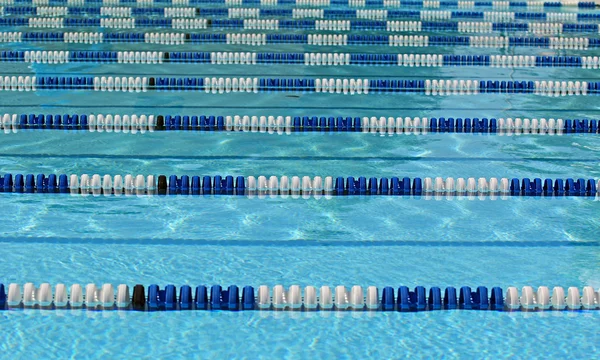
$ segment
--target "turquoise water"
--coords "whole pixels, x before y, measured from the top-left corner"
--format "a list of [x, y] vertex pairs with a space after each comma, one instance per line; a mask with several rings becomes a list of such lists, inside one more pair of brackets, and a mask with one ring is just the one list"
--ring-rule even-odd
[[[598, 334], [597, 330], [598, 314], [538, 313], [501, 314], [490, 312], [453, 312], [398, 314], [380, 313], [374, 316], [367, 313], [332, 313], [328, 314], [284, 313], [204, 313], [200, 312], [124, 313], [70, 313], [46, 315], [35, 312], [12, 312], [4, 315], [3, 324], [11, 324], [12, 330], [4, 340], [3, 348], [14, 351], [23, 347], [50, 352], [57, 357], [74, 357], [97, 358], [108, 356], [120, 357], [124, 354], [145, 358], [158, 356], [210, 358], [217, 354], [229, 358], [282, 358], [331, 357], [349, 359], [360, 357], [429, 358], [518, 358], [559, 357], [572, 358], [589, 357], [598, 351]], [[36, 334], [41, 333], [51, 334], [52, 343], [40, 341]], [[62, 330], [75, 327], [85, 330], [85, 334]]]
[[[13, 217], [2, 228], [3, 261], [0, 267], [4, 282], [149, 284], [298, 285], [463, 286], [599, 286], [598, 198], [535, 199], [531, 198], [485, 199], [464, 197], [448, 199], [369, 197], [302, 199], [226, 197], [86, 197], [65, 195], [3, 194], [3, 211]], [[514, 313], [449, 311], [425, 313], [237, 313], [165, 312], [161, 313], [54, 311], [25, 310], [3, 312], [2, 325], [13, 329], [2, 345], [15, 351], [52, 351], [57, 357], [160, 356], [304, 358], [308, 352], [319, 358], [368, 356], [401, 357], [538, 357], [584, 357], [597, 350], [600, 333], [597, 328], [598, 312]], [[299, 174], [435, 174], [459, 176], [463, 174], [567, 176], [574, 173], [598, 178], [592, 147], [598, 144], [592, 136], [523, 136], [519, 137], [416, 135], [388, 139], [366, 135], [322, 137], [239, 134], [232, 147], [222, 146], [220, 153], [241, 157], [245, 160], [223, 159], [201, 150], [197, 157], [173, 158], [156, 151], [152, 143], [181, 136], [174, 149], [190, 147], [188, 141], [224, 142], [225, 134], [189, 136], [182, 134], [125, 135], [24, 132], [7, 136], [4, 152], [22, 153], [11, 140], [44, 136], [56, 147], [45, 146], [27, 156], [5, 155], [1, 171], [91, 172], [108, 173], [142, 172], [150, 167], [164, 173], [212, 174], [217, 173], [288, 174], [287, 167]], [[379, 158], [366, 158], [361, 151], [339, 161], [340, 150], [332, 151], [332, 159], [295, 159], [306, 140], [363, 141], [368, 149], [387, 139], [408, 148], [411, 141], [414, 153], [399, 159], [379, 151]], [[113, 138], [123, 139], [115, 153], [68, 156], [64, 150]], [[265, 154], [242, 157], [258, 137], [289, 147], [279, 151], [274, 159], [264, 159]], [[477, 140], [490, 144], [488, 152], [467, 156], [462, 151], [476, 154]], [[525, 159], [517, 149], [528, 144], [533, 149]], [[500, 150], [515, 140], [518, 146], [511, 151]], [[569, 161], [566, 152], [577, 154], [581, 161]], [[88, 350], [102, 343], [102, 350]]]
[[[582, 198], [376, 197], [297, 198], [96, 196], [0, 194], [3, 216], [0, 232], [0, 279], [1, 283], [128, 284], [225, 285], [376, 286], [497, 286], [600, 287], [599, 197]], [[2, 358], [22, 358], [36, 354], [53, 358], [148, 357], [197, 358], [406, 358], [593, 358], [600, 344], [599, 311], [539, 312], [446, 311], [417, 313], [285, 312], [121, 312], [13, 310], [0, 312]], [[596, 135], [522, 135], [426, 134], [419, 135], [218, 133], [164, 132], [137, 134], [25, 130], [0, 136], [0, 173], [130, 174], [267, 176], [347, 176], [600, 178], [600, 138]], [[596, 97], [571, 96], [558, 98], [527, 95], [482, 95], [464, 96], [300, 94], [296, 99], [277, 93], [216, 95], [201, 93], [110, 93], [42, 91], [0, 93], [0, 113], [181, 114], [315, 116], [600, 118]], [[597, 70], [545, 68], [451, 68], [250, 66], [170, 64], [156, 65], [40, 64], [0, 63], [0, 75], [96, 74], [106, 75], [367, 77], [431, 79], [566, 80], [588, 81], [599, 79]], [[434, 47], [426, 48], [354, 47], [183, 45], [174, 47], [143, 44], [21, 44], [6, 44], [18, 50], [118, 50], [205, 51], [393, 52], [523, 55], [598, 55], [596, 50], [505, 49]]]
[[[479, 286], [592, 286], [599, 288], [598, 201], [579, 198], [548, 200], [512, 198], [508, 200], [436, 200], [391, 198], [353, 198], [332, 200], [152, 197], [104, 198], [30, 195], [3, 195], [3, 210], [14, 218], [3, 226], [2, 237], [3, 261], [0, 267], [4, 282], [149, 284], [263, 284], [336, 285]], [[148, 356], [201, 357], [279, 358], [330, 357], [353, 358], [359, 356], [477, 358], [585, 357], [599, 349], [598, 312], [515, 313], [476, 311], [449, 311], [422, 313], [384, 313], [158, 312], [154, 313], [17, 310], [2, 312], [2, 326], [10, 329], [1, 346], [17, 354], [27, 351], [50, 351], [57, 357]]]

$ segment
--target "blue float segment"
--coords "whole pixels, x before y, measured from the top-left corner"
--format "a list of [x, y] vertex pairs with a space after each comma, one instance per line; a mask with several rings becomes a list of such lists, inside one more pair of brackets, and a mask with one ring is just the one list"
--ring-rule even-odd
[[0, 283], [0, 309], [4, 309], [4, 308], [6, 304], [6, 294], [5, 287], [3, 283]]
[[395, 309], [395, 298], [394, 289], [391, 287], [385, 287], [383, 290], [381, 300], [381, 309], [384, 311], [391, 311]]
[[235, 188], [237, 193], [239, 194], [243, 194], [246, 188], [245, 182], [245, 178], [242, 176], [238, 176], [236, 179], [236, 183]]
[[339, 195], [344, 195], [345, 193], [344, 178], [342, 177], [337, 177], [335, 181], [334, 192], [334, 194]]
[[422, 193], [422, 182], [421, 178], [417, 178], [419, 177], [415, 178], [414, 177], [412, 191], [413, 195], [421, 195]]
[[389, 194], [390, 192], [390, 182], [387, 178], [383, 177], [379, 182], [379, 189], [378, 194], [385, 195]]
[[4, 192], [12, 192], [14, 188], [13, 187], [13, 179], [12, 174], [8, 173], [7, 175], [6, 173], [2, 179], [2, 185]]
[[[398, 289], [397, 306], [397, 311], [420, 311], [427, 310], [428, 306], [428, 302], [426, 294], [426, 289], [421, 286], [417, 286], [414, 291], [410, 291], [407, 286], [402, 286]], [[432, 302], [437, 302], [437, 299], [432, 299]]]
[[14, 192], [23, 192], [24, 188], [24, 178], [22, 174], [16, 174], [14, 180], [13, 184], [14, 186]]
[[360, 177], [356, 179], [353, 177], [348, 177], [346, 181], [346, 194], [351, 195], [366, 194], [367, 187], [366, 178], [364, 177]]
[[192, 294], [192, 290], [190, 286], [189, 285], [185, 285], [180, 288], [179, 303], [180, 309], [192, 309], [194, 305], [194, 300]]
[[202, 189], [200, 177], [198, 176], [192, 176], [191, 185], [191, 191], [193, 195], [199, 195]]
[[223, 291], [221, 286], [219, 285], [214, 285], [211, 287], [210, 296], [210, 301], [211, 309], [215, 310], [220, 309], [221, 309], [222, 305], [224, 302], [223, 295], [224, 291]]
[[208, 308], [208, 299], [207, 290], [206, 286], [200, 285], [202, 286], [197, 286], [195, 290], [194, 302], [195, 302], [196, 309], [203, 310], [207, 310]]
[[493, 287], [492, 290], [489, 302], [491, 310], [502, 310], [504, 307], [504, 301], [502, 288], [498, 287]]
[[245, 286], [243, 289], [241, 303], [242, 301], [242, 310], [251, 310], [255, 309], [255, 295], [254, 288], [250, 286]]
[[[153, 77], [149, 79], [148, 88], [149, 90], [162, 91], [200, 91], [204, 90], [204, 78], [192, 78], [184, 77], [186, 78], [166, 77]], [[169, 125], [172, 129], [177, 130], [181, 129], [182, 125], [180, 117], [175, 116], [175, 117], [168, 119], [172, 122], [164, 125]]]
[[564, 29], [562, 29], [564, 33], [598, 33], [598, 25], [596, 24], [567, 24], [567, 23], [562, 25]]
[[456, 309], [458, 308], [457, 299], [456, 289], [453, 287], [447, 287], [444, 292], [444, 296], [443, 301], [444, 309]]
[[589, 196], [594, 196], [594, 194], [596, 194], [598, 190], [596, 186], [596, 182], [594, 179], [590, 179], [587, 181], [586, 188], [586, 195]]
[[[58, 188], [59, 192], [64, 193], [68, 192], [69, 190], [69, 185], [67, 176], [64, 174], [60, 174], [58, 177]], [[55, 175], [50, 175], [49, 177], [49, 181], [48, 190], [55, 190], [56, 188], [56, 183], [57, 179]]]
[[25, 191], [29, 193], [31, 193], [35, 191], [35, 181], [34, 176], [33, 174], [29, 174], [26, 176], [25, 185]]
[[227, 17], [228, 15], [228, 9], [226, 8], [200, 8], [199, 11], [199, 15], [203, 17], [216, 16], [220, 16]]
[[234, 194], [234, 192], [241, 195], [245, 190], [245, 178], [238, 176], [235, 183], [233, 177], [229, 175], [224, 178], [219, 175], [215, 176], [214, 179], [209, 176], [204, 176], [201, 183], [199, 176], [192, 176], [190, 181], [190, 176], [184, 174], [180, 179], [175, 175], [170, 175], [169, 177], [167, 189], [169, 194], [174, 195], [187, 194], [191, 193], [197, 195], [201, 193], [206, 195], [213, 194]]
[[202, 188], [205, 193], [211, 193], [212, 191], [213, 186], [212, 185], [212, 178], [209, 176], [204, 176], [203, 179], [203, 188]]
[[417, 311], [427, 310], [427, 303], [426, 289], [422, 286], [419, 286], [415, 287], [414, 292], [411, 292], [411, 299], [414, 306]]
[[493, 31], [506, 32], [525, 32], [529, 31], [529, 24], [527, 23], [492, 23], [492, 27]]
[[458, 26], [458, 22], [441, 22], [423, 21], [425, 22], [421, 22], [421, 29], [424, 31], [449, 31], [458, 32], [459, 28]]
[[[55, 192], [59, 189], [58, 185], [57, 176], [54, 174], [50, 174], [47, 179], [46, 184], [45, 190], [50, 193]], [[66, 175], [60, 175], [60, 190], [67, 189], [68, 185], [66, 181]]]
[[145, 42], [145, 33], [133, 33], [121, 32], [117, 33], [113, 32], [105, 32], [103, 40], [104, 42], [113, 43], [130, 43]]
[[546, 13], [542, 12], [516, 12], [515, 15], [515, 20], [529, 20], [542, 21], [546, 21], [547, 17]]
[[239, 290], [237, 286], [233, 285], [229, 286], [227, 290], [223, 290], [220, 285], [213, 285], [211, 288], [210, 304], [212, 310], [225, 310], [236, 311], [240, 309], [240, 303]]
[[181, 186], [180, 190], [182, 194], [189, 194], [190, 186], [190, 180], [188, 175], [183, 175], [180, 180]]
[[563, 179], [556, 179], [554, 183], [554, 194], [557, 195], [564, 195], [565, 191], [565, 189]]
[[431, 287], [430, 290], [428, 299], [428, 303], [430, 310], [441, 310], [443, 306], [442, 301], [441, 289], [438, 287]]
[[227, 291], [227, 304], [228, 308], [227, 309], [231, 311], [236, 311], [240, 309], [240, 301], [239, 290], [237, 286], [235, 285], [230, 285]]
[[[597, 22], [600, 21], [600, 14], [596, 12], [592, 13], [578, 13], [577, 16], [577, 20], [580, 21], [593, 21]], [[591, 8], [593, 7], [589, 6], [587, 7]], [[594, 7], [596, 6], [595, 4]]]
[[411, 309], [411, 301], [410, 292], [407, 286], [402, 286], [398, 289], [397, 306], [398, 311], [410, 311]]
[[575, 191], [575, 184], [573, 179], [571, 178], [567, 178], [569, 179], [566, 179], [564, 188], [565, 192], [566, 193], [576, 195], [578, 195], [578, 193], [579, 192]]
[[546, 179], [543, 181], [543, 185], [542, 190], [544, 195], [546, 196], [551, 195], [553, 194], [553, 190], [552, 179]]
[[388, 19], [420, 19], [421, 17], [421, 13], [420, 11], [410, 10], [388, 10]]
[[221, 176], [218, 175], [214, 177], [214, 192], [215, 194], [219, 194], [232, 193], [234, 189], [234, 184], [233, 177], [231, 176], [226, 176], [224, 180]]
[[487, 288], [483, 286], [479, 286], [476, 291], [477, 292], [472, 293], [472, 297], [473, 303], [476, 308], [480, 310], [487, 310], [489, 306], [488, 292]]
[[510, 191], [512, 195], [519, 195], [520, 193], [520, 180], [516, 178], [514, 178], [510, 180]]
[[405, 177], [400, 181], [401, 191], [401, 195], [410, 195], [411, 193], [410, 178], [406, 177]]
[[164, 302], [165, 306], [167, 309], [171, 309], [175, 308], [178, 304], [177, 295], [176, 289], [174, 285], [168, 285], [165, 287], [164, 294]]
[[153, 308], [157, 308], [161, 305], [163, 301], [161, 301], [160, 290], [158, 286], [159, 285], [153, 284], [148, 287], [148, 297], [147, 299], [148, 307]]
[[[532, 93], [536, 90], [535, 85], [533, 81], [505, 81], [481, 80], [480, 82], [479, 91], [483, 93], [500, 93], [517, 94], [522, 93], [526, 94], [528, 93]], [[473, 123], [473, 128], [477, 124]], [[482, 119], [482, 122], [488, 119]], [[479, 119], [473, 119], [476, 120], [479, 122]], [[477, 125], [479, 126], [482, 124]]]
[[467, 286], [465, 286], [460, 289], [459, 298], [459, 308], [464, 309], [472, 309], [473, 307], [473, 302], [471, 288]]

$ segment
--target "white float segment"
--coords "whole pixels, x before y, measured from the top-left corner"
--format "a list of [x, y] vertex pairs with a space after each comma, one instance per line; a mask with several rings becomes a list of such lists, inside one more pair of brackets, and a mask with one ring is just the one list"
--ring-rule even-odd
[[536, 306], [533, 289], [531, 286], [526, 286], [522, 288], [522, 290], [520, 300], [520, 305], [525, 309], [532, 309]]
[[312, 310], [317, 308], [318, 304], [317, 295], [317, 291], [315, 287], [313, 286], [306, 286], [304, 292], [304, 305], [307, 309]]
[[595, 309], [599, 307], [600, 307], [600, 289], [597, 295], [596, 292], [595, 294], [593, 287], [589, 286], [587, 286], [583, 288], [583, 293], [581, 299], [581, 303], [584, 309]]
[[323, 309], [329, 309], [333, 308], [333, 302], [331, 290], [329, 286], [322, 286], [320, 289], [319, 306]]
[[508, 287], [506, 291], [505, 306], [509, 309], [518, 309], [520, 305], [519, 300], [517, 287]]
[[58, 308], [62, 307], [66, 307], [68, 303], [68, 294], [66, 286], [63, 284], [57, 284], [55, 288], [54, 299], [54, 305]]
[[544, 286], [540, 286], [537, 291], [536, 296], [536, 303], [539, 309], [544, 310], [550, 308], [551, 304], [550, 299], [550, 292], [548, 288]]
[[568, 290], [567, 298], [566, 299], [566, 303], [567, 307], [571, 310], [576, 310], [581, 308], [581, 299], [579, 289], [576, 287], [569, 287]]
[[99, 301], [100, 305], [106, 308], [109, 308], [115, 305], [115, 297], [114, 288], [112, 284], [103, 284], [99, 296]]
[[25, 283], [23, 287], [23, 305], [26, 306], [32, 306], [36, 305], [36, 294], [37, 290], [34, 284], [32, 283]]
[[85, 296], [84, 301], [85, 299], [85, 305], [88, 307], [95, 307], [98, 303], [98, 290], [95, 284], [88, 284], [87, 286], [86, 284]]
[[8, 306], [17, 306], [22, 303], [22, 296], [20, 286], [21, 285], [17, 284], [11, 283], [8, 288], [7, 301]]
[[562, 287], [554, 287], [552, 294], [551, 301], [552, 308], [556, 310], [561, 310], [565, 308], [566, 304], [564, 290]]
[[116, 307], [121, 308], [128, 308], [131, 302], [131, 298], [129, 290], [129, 287], [125, 284], [120, 284], [117, 289]]
[[83, 305], [84, 303], [83, 293], [81, 285], [77, 284], [73, 284], [71, 287], [70, 294], [70, 305], [73, 307], [79, 307]]
[[258, 289], [258, 296], [256, 301], [258, 305], [258, 308], [261, 309], [270, 308], [271, 304], [271, 298], [268, 286], [264, 285], [261, 285]]

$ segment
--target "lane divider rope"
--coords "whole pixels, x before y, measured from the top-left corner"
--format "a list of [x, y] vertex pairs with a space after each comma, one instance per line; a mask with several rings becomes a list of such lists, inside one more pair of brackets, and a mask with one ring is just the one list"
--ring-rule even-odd
[[51, 64], [61, 64], [75, 62], [134, 64], [190, 63], [199, 64], [224, 65], [234, 64], [245, 65], [282, 64], [291, 65], [318, 66], [390, 66], [413, 67], [452, 67], [475, 66], [512, 68], [533, 67], [573, 67], [587, 69], [598, 69], [600, 65], [600, 56], [556, 56], [510, 55], [466, 55], [444, 54], [408, 54], [380, 53], [376, 54], [362, 53], [304, 53], [242, 52], [174, 52], [152, 51], [61, 51], [0, 51], [0, 61]]
[[476, 178], [418, 178], [400, 177], [383, 178], [315, 176], [270, 177], [262, 176], [236, 176], [193, 176], [137, 175], [94, 175], [38, 174], [5, 174], [0, 180], [0, 193], [33, 193], [44, 194], [67, 193], [75, 195], [158, 195], [256, 195], [288, 196], [293, 195], [322, 196], [352, 196], [360, 195], [383, 196], [412, 196], [431, 195], [460, 196], [470, 195], [493, 196], [506, 196], [569, 197], [596, 197], [600, 186], [599, 180], [578, 178], [559, 179], [523, 178]]
[[355, 31], [400, 32], [426, 32], [443, 31], [464, 33], [527, 32], [538, 34], [591, 33], [598, 34], [600, 29], [597, 23], [600, 19], [595, 19], [593, 24], [570, 24], [559, 22], [539, 23], [516, 23], [509, 19], [500, 21], [476, 22], [453, 22], [435, 21], [440, 19], [431, 19], [432, 21], [339, 20], [290, 20], [266, 19], [212, 20], [204, 18], [187, 18], [167, 19], [126, 17], [98, 18], [82, 17], [78, 18], [70, 17], [66, 18], [54, 17], [9, 17], [0, 19], [0, 27], [56, 28], [83, 27], [96, 27], [112, 29], [155, 28], [229, 30], [233, 29], [254, 30], [303, 30], [326, 31]]
[[158, 131], [198, 131], [255, 132], [276, 134], [304, 132], [358, 132], [384, 135], [441, 133], [506, 134], [596, 134], [600, 132], [600, 120], [593, 119], [515, 118], [489, 118], [417, 117], [362, 117], [286, 116], [230, 115], [226, 116], [204, 115], [185, 115], [105, 114], [3, 114], [0, 119], [0, 127], [6, 134], [24, 130], [69, 130], [97, 132], [121, 132], [134, 134]]
[[442, 36], [412, 35], [375, 35], [331, 34], [292, 34], [242, 33], [224, 33], [220, 34], [206, 33], [177, 33], [151, 32], [143, 33], [113, 32], [0, 32], [0, 43], [36, 43], [55, 42], [92, 44], [107, 43], [141, 43], [171, 45], [198, 44], [216, 44], [262, 46], [276, 44], [299, 44], [317, 46], [372, 46], [379, 45], [397, 47], [461, 46], [493, 48], [530, 47], [558, 49], [567, 49], [586, 50], [600, 48], [600, 39], [584, 37], [519, 37], [497, 36]]
[[134, 6], [138, 7], [171, 6], [215, 5], [236, 6], [284, 7], [291, 6], [339, 7], [382, 8], [422, 8], [429, 9], [452, 8], [462, 9], [485, 8], [501, 9], [522, 8], [528, 8], [555, 9], [563, 7], [575, 7], [581, 9], [593, 9], [597, 6], [595, 1], [564, 0], [554, 1], [525, 0], [519, 1], [461, 1], [445, 0], [439, 1], [397, 0], [265, 0], [133, 0], [0, 0], [0, 5], [11, 6], [15, 5], [54, 6]]
[[[494, 22], [467, 22], [463, 21], [455, 22], [431, 21], [346, 21], [342, 22], [331, 20], [315, 21], [313, 30], [338, 31], [349, 31], [353, 29], [392, 32], [431, 32], [442, 31], [462, 33], [473, 33], [488, 34], [500, 32], [505, 33], [527, 33], [553, 35], [580, 33], [600, 33], [600, 25], [594, 24], [540, 23]], [[122, 19], [98, 19], [94, 24], [91, 18], [87, 17], [84, 23], [65, 22], [57, 18], [31, 18], [31, 22], [14, 25], [17, 26], [28, 26], [32, 28], [60, 28], [74, 26], [99, 26], [109, 28], [121, 28], [130, 29], [135, 28], [136, 20], [132, 18]], [[172, 19], [170, 24], [161, 22], [158, 27], [178, 29], [208, 29], [214, 27], [212, 21], [205, 19], [185, 18], [187, 19]], [[257, 21], [245, 21], [242, 28], [248, 30], [275, 30], [280, 29], [279, 20], [261, 20]], [[286, 24], [281, 29], [295, 29], [298, 25], [307, 30], [307, 21]], [[220, 24], [221, 29], [231, 29], [239, 27]], [[147, 24], [140, 27], [148, 27]]]
[[206, 6], [213, 5], [260, 7], [270, 8], [275, 6], [281, 8], [296, 6], [314, 6], [319, 8], [340, 7], [354, 7], [367, 8], [379, 11], [395, 8], [444, 9], [461, 9], [490, 8], [500, 10], [504, 10], [516, 8], [530, 8], [544, 10], [552, 10], [564, 7], [574, 7], [584, 10], [594, 9], [597, 5], [595, 1], [564, 0], [554, 1], [525, 0], [521, 1], [453, 1], [444, 0], [440, 1], [390, 0], [276, 0], [172, 0], [168, 1], [160, 0], [155, 1], [151, 0], [0, 0], [0, 5], [7, 6], [22, 5], [20, 6], [30, 5], [42, 7], [51, 7], [64, 6], [75, 7], [79, 6], [96, 7], [118, 6], [145, 7], [166, 7], [170, 6], [183, 7], [198, 5]]
[[576, 287], [568, 287], [566, 295], [563, 287], [554, 287], [551, 292], [548, 287], [542, 286], [535, 290], [530, 286], [524, 286], [519, 294], [517, 287], [508, 287], [505, 292], [501, 287], [493, 287], [490, 292], [484, 285], [473, 289], [466, 285], [458, 289], [451, 287], [442, 288], [417, 286], [413, 289], [401, 285], [396, 291], [393, 287], [378, 288], [374, 286], [363, 287], [356, 285], [349, 288], [337, 285], [333, 290], [328, 286], [319, 287], [307, 286], [303, 289], [295, 284], [286, 289], [282, 284], [270, 288], [264, 284], [256, 288], [247, 285], [241, 289], [234, 284], [226, 288], [219, 285], [192, 287], [188, 285], [181, 286], [178, 293], [175, 285], [167, 285], [162, 289], [154, 283], [146, 288], [142, 285], [135, 285], [132, 292], [127, 284], [118, 285], [116, 289], [112, 284], [103, 284], [100, 288], [93, 284], [86, 285], [85, 290], [78, 284], [73, 284], [69, 289], [63, 284], [52, 285], [44, 283], [37, 287], [32, 283], [20, 284], [10, 283], [7, 292], [4, 285], [0, 283], [0, 309], [31, 308], [52, 310], [67, 309], [155, 311], [166, 310], [281, 311], [391, 311], [405, 312], [449, 310], [539, 311], [575, 311], [600, 309], [600, 291], [596, 292], [592, 286], [584, 286], [582, 292]]
[[212, 7], [155, 7], [149, 8], [121, 6], [88, 6], [84, 7], [64, 6], [2, 6], [0, 10], [0, 15], [23, 16], [39, 16], [43, 17], [52, 16], [84, 16], [88, 17], [97, 16], [120, 17], [149, 17], [160, 16], [170, 18], [186, 18], [203, 17], [229, 19], [291, 18], [292, 19], [302, 19], [311, 18], [329, 20], [339, 19], [394, 20], [410, 19], [415, 20], [453, 20], [476, 19], [497, 22], [511, 22], [525, 20], [566, 23], [587, 22], [597, 22], [600, 18], [600, 14], [592, 12], [527, 12], [493, 11], [437, 10], [393, 10], [383, 9], [379, 10], [363, 9], [317, 9], [295, 8], [284, 9], [280, 8], [263, 9], [254, 7], [250, 8], [236, 7], [232, 8]]
[[284, 78], [202, 77], [178, 77], [86, 76], [0, 76], [0, 91], [24, 91], [63, 90], [123, 92], [171, 91], [202, 92], [216, 94], [243, 93], [268, 93], [272, 92], [289, 93], [322, 93], [352, 95], [359, 94], [419, 94], [429, 96], [495, 94], [529, 94], [541, 96], [591, 96], [600, 94], [600, 82], [586, 81], [547, 81], [481, 80], [459, 79], [450, 80], [440, 79], [407, 80], [399, 79]]

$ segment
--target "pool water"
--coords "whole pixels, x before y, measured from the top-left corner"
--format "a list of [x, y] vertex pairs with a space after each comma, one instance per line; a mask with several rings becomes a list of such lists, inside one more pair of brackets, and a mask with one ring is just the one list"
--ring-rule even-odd
[[[0, 283], [100, 284], [228, 285], [373, 286], [503, 287], [549, 286], [600, 288], [600, 205], [598, 197], [358, 196], [341, 197], [221, 196], [85, 196], [2, 193]], [[0, 312], [2, 358], [22, 358], [31, 354], [56, 358], [147, 357], [196, 358], [409, 358], [593, 358], [600, 344], [600, 311], [503, 312], [450, 310], [419, 312], [160, 311], [154, 312], [15, 309]], [[505, 134], [425, 133], [421, 134], [205, 132], [180, 131], [131, 133], [20, 129], [14, 133], [0, 134], [0, 174], [130, 174], [266, 176], [421, 177], [600, 178], [599, 134]], [[529, 118], [598, 119], [599, 107], [594, 96], [551, 97], [528, 94], [492, 94], [437, 96], [418, 94], [385, 94], [353, 95], [310, 93], [207, 94], [203, 92], [112, 92], [39, 90], [27, 92], [0, 92], [0, 114], [117, 114], [293, 116]], [[534, 68], [354, 66], [163, 64], [106, 64], [92, 63], [42, 64], [0, 62], [1, 76], [143, 76], [347, 78], [598, 81], [597, 69], [541, 67]], [[529, 47], [483, 48], [452, 46], [427, 47], [274, 45], [261, 46], [214, 44], [199, 45], [22, 43], [5, 43], [6, 50], [135, 51], [233, 51], [458, 54], [561, 56], [598, 56], [598, 49], [574, 50]], [[74, 28], [48, 30], [2, 27], [1, 31], [93, 31]], [[593, 13], [597, 11], [564, 7], [536, 11]], [[430, 35], [457, 36], [457, 32], [434, 32]], [[598, 34], [563, 34], [596, 38]]]

